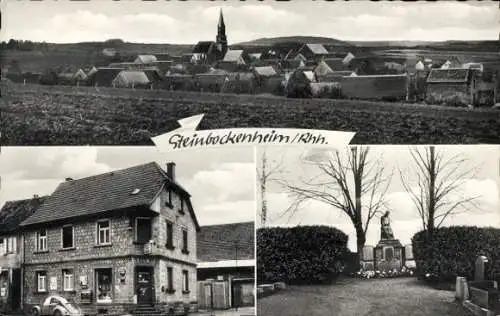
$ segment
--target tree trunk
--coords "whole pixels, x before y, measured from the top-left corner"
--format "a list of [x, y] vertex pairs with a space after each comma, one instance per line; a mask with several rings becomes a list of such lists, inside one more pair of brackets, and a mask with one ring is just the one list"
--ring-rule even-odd
[[435, 223], [435, 207], [436, 201], [435, 192], [436, 172], [435, 149], [432, 145], [429, 150], [430, 151], [429, 172], [429, 195], [428, 214], [427, 233], [430, 241], [432, 239]]
[[357, 252], [356, 271], [360, 271], [360, 261], [362, 257], [363, 251], [364, 245], [365, 247], [366, 238], [365, 233], [363, 229], [360, 225], [356, 225], [356, 229], [357, 247]]

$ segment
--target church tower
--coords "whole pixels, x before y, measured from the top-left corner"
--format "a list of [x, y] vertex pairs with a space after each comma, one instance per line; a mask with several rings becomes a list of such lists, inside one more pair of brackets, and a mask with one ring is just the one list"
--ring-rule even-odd
[[228, 48], [228, 44], [225, 29], [225, 25], [222, 10], [221, 8], [220, 13], [219, 20], [217, 30], [217, 34], [216, 41], [217, 47], [222, 57], [220, 58], [223, 58], [227, 52]]

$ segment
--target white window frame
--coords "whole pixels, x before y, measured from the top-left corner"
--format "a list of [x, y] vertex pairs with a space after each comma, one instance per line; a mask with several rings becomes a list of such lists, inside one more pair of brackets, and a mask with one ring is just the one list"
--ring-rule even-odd
[[[111, 220], [109, 219], [104, 219], [97, 221], [96, 225], [97, 235], [97, 245], [111, 245]], [[102, 231], [106, 232], [107, 230], [108, 241], [102, 242], [100, 238], [101, 234], [101, 230]], [[108, 227], [104, 228], [100, 228], [99, 224], [107, 222], [108, 223]]]
[[6, 255], [7, 253], [7, 251], [6, 238], [0, 238], [0, 255]]
[[73, 269], [63, 269], [63, 291], [74, 291], [74, 279], [75, 281]]
[[13, 254], [17, 253], [17, 237], [13, 236], [5, 238], [5, 240], [8, 242], [4, 245], [6, 246], [6, 254]]
[[[47, 229], [42, 229], [38, 231], [36, 235], [37, 239], [37, 251], [47, 251], [48, 249], [48, 233]], [[45, 235], [43, 237], [41, 233], [43, 230], [45, 233]]]
[[45, 271], [38, 271], [36, 272], [37, 282], [37, 292], [43, 293], [41, 292], [47, 292], [47, 272]]
[[[70, 224], [68, 225], [64, 225], [61, 229], [61, 248], [64, 249], [71, 249], [75, 247], [74, 232], [74, 226]], [[64, 247], [64, 229], [68, 227], [71, 227], [72, 233], [72, 245], [69, 247]]]

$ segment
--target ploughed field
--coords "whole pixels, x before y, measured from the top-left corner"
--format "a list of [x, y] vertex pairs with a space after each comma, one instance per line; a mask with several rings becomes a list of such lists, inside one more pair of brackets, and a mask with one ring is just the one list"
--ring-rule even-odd
[[409, 104], [346, 100], [308, 99], [287, 99], [283, 97], [138, 90], [106, 88], [2, 84], [2, 98], [0, 119], [3, 145], [153, 145], [149, 138], [179, 128], [177, 120], [197, 114], [206, 113], [198, 129], [243, 127], [305, 128], [350, 131], [357, 132], [352, 143], [363, 144], [455, 144], [500, 143], [500, 109], [471, 109]]

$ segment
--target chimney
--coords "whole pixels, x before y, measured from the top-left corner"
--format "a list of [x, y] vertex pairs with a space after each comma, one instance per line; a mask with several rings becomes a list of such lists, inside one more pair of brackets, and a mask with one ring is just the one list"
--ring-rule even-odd
[[169, 162], [165, 165], [167, 165], [167, 175], [170, 179], [175, 181], [175, 168], [176, 164], [173, 162]]

